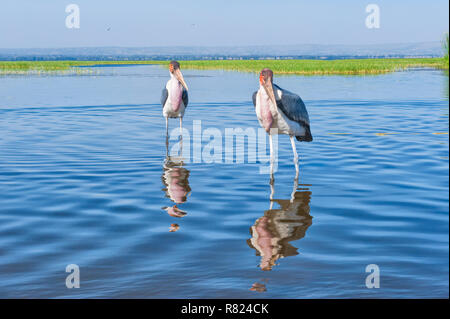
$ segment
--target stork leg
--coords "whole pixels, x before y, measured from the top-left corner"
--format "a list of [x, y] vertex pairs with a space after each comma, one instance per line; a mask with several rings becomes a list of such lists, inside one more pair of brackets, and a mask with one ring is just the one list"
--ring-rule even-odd
[[273, 151], [273, 141], [272, 136], [269, 132], [270, 151], [270, 169], [271, 181], [273, 181], [273, 166], [274, 162]]
[[166, 136], [168, 136], [168, 117], [165, 117], [166, 125]]
[[180, 154], [180, 158], [182, 157], [183, 145], [183, 138], [182, 123], [182, 117], [180, 117]]
[[168, 119], [167, 117], [165, 118], [166, 122], [166, 158], [167, 158], [169, 154], [168, 153], [169, 140], [168, 129]]
[[167, 133], [166, 135], [166, 158], [170, 157], [169, 156], [168, 148], [169, 146], [169, 138]]
[[294, 163], [296, 170], [296, 179], [298, 179], [299, 170], [298, 163], [298, 155], [296, 149], [294, 138], [294, 136], [290, 136], [290, 139], [293, 152], [294, 158]]
[[273, 199], [275, 191], [274, 185], [274, 181], [273, 176], [271, 176], [270, 183], [270, 191], [271, 189], [270, 196], [270, 208], [268, 209], [272, 210], [273, 208], [273, 201], [274, 203]]
[[298, 179], [299, 173], [297, 169], [296, 175], [294, 179], [294, 183], [293, 190], [291, 194], [291, 197], [290, 202], [293, 203], [295, 199], [295, 195], [297, 191], [298, 187]]

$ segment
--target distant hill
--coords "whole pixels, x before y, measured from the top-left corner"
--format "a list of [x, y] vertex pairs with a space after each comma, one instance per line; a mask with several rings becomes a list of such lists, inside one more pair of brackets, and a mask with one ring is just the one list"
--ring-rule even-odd
[[438, 57], [442, 55], [441, 42], [423, 42], [417, 43], [370, 45], [319, 45], [315, 44], [289, 45], [218, 47], [190, 47], [186, 46], [172, 47], [90, 47], [68, 48], [40, 48], [18, 49], [0, 49], [0, 60], [153, 60], [186, 59], [257, 59], [278, 58], [282, 59], [293, 58], [304, 59], [308, 58], [315, 59], [327, 59], [393, 57]]

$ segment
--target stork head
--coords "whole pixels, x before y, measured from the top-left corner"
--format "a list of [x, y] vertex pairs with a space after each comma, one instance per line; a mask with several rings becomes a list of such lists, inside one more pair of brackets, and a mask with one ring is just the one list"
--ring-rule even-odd
[[273, 89], [273, 72], [272, 70], [268, 68], [264, 68], [261, 72], [259, 82], [260, 80], [260, 84], [264, 89], [272, 102], [274, 106], [276, 106], [276, 102]]
[[186, 90], [188, 90], [188, 87], [184, 79], [180, 69], [180, 65], [179, 62], [175, 61], [171, 61], [169, 65], [169, 70], [171, 74], [172, 75], [181, 83]]

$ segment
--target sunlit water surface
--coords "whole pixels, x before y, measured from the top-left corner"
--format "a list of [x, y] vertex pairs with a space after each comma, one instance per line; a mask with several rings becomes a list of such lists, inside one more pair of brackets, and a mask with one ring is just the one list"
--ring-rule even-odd
[[[174, 157], [166, 160], [165, 129], [159, 103], [160, 91], [168, 77], [168, 71], [156, 66], [99, 68], [91, 75], [39, 76], [0, 76], [0, 297], [52, 297], [245, 298], [448, 297], [449, 166], [448, 157], [448, 76], [439, 71], [421, 70], [366, 77], [324, 77], [276, 76], [275, 83], [301, 95], [309, 111], [314, 139], [313, 143], [296, 143], [300, 156], [300, 176], [297, 187], [289, 140], [285, 135], [279, 138], [279, 163], [272, 189], [267, 175], [258, 173], [262, 163], [195, 163]], [[234, 72], [183, 70], [190, 89], [190, 103], [183, 124], [192, 136], [194, 120], [201, 120], [202, 129], [217, 128], [223, 135], [226, 128], [259, 128], [250, 96], [259, 83], [256, 75]], [[77, 263], [81, 273], [81, 288], [66, 289], [66, 267]], [[380, 268], [380, 289], [366, 289], [366, 267], [374, 263]], [[178, 127], [178, 121], [171, 120], [170, 129]], [[171, 147], [179, 141], [173, 138]]]

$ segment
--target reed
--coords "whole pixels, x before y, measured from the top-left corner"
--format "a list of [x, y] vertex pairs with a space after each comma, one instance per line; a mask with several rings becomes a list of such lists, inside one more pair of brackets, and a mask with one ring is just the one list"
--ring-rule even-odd
[[449, 33], [446, 33], [442, 42], [443, 52], [444, 50], [444, 57], [443, 55], [444, 60], [446, 60], [448, 65], [449, 57]]
[[352, 75], [379, 74], [404, 70], [412, 68], [421, 68], [426, 67], [440, 69], [448, 69], [448, 60], [441, 58], [415, 58], [409, 59], [406, 58], [402, 59], [358, 59], [336, 60], [241, 60], [185, 61], [182, 62], [182, 68], [201, 69], [212, 69], [231, 70], [249, 72], [258, 72], [263, 68], [267, 67], [272, 69], [275, 73], [280, 74], [313, 75]]
[[[448, 36], [447, 34], [446, 47], [447, 53], [446, 58], [413, 58], [391, 59], [356, 59], [334, 60], [202, 60], [180, 61], [183, 69], [189, 69], [212, 70], [216, 69], [246, 72], [257, 72], [266, 67], [270, 68], [277, 74], [312, 75], [354, 75], [379, 74], [404, 70], [412, 68], [431, 68], [448, 70]], [[81, 66], [131, 64], [159, 64], [166, 65], [168, 61], [0, 61], [0, 74], [6, 75], [11, 74], [29, 74], [38, 73], [42, 74], [63, 73], [84, 74], [92, 71], [85, 70], [81, 71], [78, 67]]]

